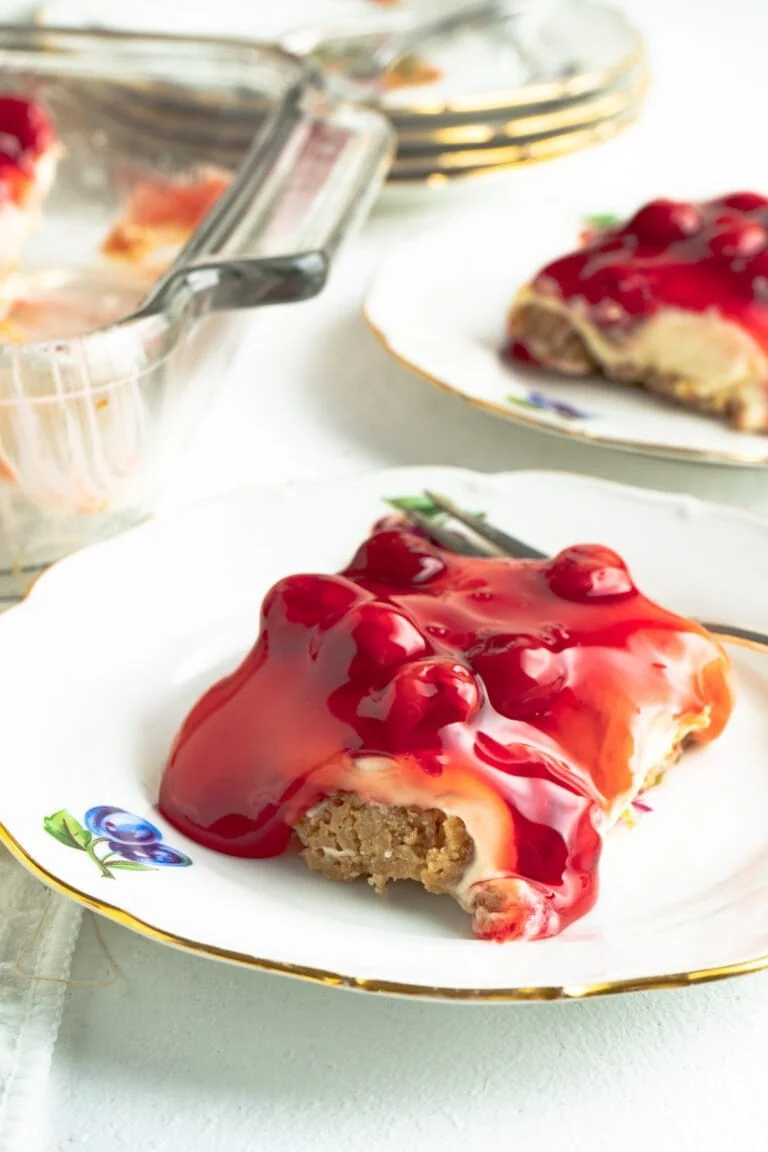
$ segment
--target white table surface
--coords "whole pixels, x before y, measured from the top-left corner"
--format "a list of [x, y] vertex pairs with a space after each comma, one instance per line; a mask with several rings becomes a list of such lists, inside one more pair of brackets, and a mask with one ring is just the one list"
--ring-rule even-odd
[[[71, 988], [46, 1096], [47, 1151], [135, 1148], [267, 1152], [410, 1149], [622, 1150], [757, 1149], [768, 1146], [768, 973], [691, 989], [572, 1004], [469, 1006], [398, 1001], [317, 987], [176, 953], [121, 929], [86, 917], [71, 977], [95, 986]], [[686, 193], [703, 180], [713, 187], [768, 186], [764, 133], [768, 4], [761, 0], [624, 0], [649, 33], [655, 61], [654, 91], [641, 127], [601, 149], [546, 167], [522, 171], [411, 207], [383, 205], [344, 254], [322, 298], [272, 315], [270, 327], [248, 339], [167, 501], [174, 504], [243, 483], [329, 475], [400, 464], [448, 462], [488, 470], [533, 466], [586, 472], [641, 485], [669, 488], [768, 511], [768, 473], [671, 463], [579, 445], [501, 423], [432, 389], [389, 360], [360, 320], [360, 302], [378, 258], [400, 239], [450, 212], [482, 212], [484, 204], [506, 202], [516, 214], [539, 189], [558, 189], [564, 200], [589, 193], [596, 210], [609, 209], [613, 189]], [[160, 5], [172, 26], [211, 24], [216, 17], [197, 3]], [[248, 8], [254, 32], [269, 6], [259, 0]]]

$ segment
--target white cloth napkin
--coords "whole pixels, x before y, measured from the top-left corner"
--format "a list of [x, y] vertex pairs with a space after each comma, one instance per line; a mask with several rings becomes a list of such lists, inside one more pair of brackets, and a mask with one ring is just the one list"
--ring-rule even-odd
[[22, 869], [4, 848], [0, 847], [0, 1152], [36, 1152], [40, 1145], [41, 1106], [62, 1012], [71, 960], [81, 920], [81, 908], [51, 891]]

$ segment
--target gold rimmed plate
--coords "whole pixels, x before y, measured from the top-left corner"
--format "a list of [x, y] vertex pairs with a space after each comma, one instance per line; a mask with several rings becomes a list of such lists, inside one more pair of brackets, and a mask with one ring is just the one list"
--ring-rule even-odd
[[635, 73], [628, 82], [592, 96], [572, 100], [554, 109], [540, 106], [518, 111], [508, 110], [501, 116], [474, 118], [446, 123], [442, 120], [422, 128], [407, 128], [399, 131], [397, 137], [399, 154], [404, 157], [412, 152], [422, 154], [446, 149], [499, 147], [515, 141], [554, 134], [595, 123], [618, 116], [637, 107], [647, 91], [649, 77], [646, 69]]
[[506, 420], [581, 441], [644, 454], [722, 464], [764, 467], [768, 465], [768, 435], [739, 432], [717, 417], [695, 413], [638, 388], [609, 382], [601, 377], [565, 377], [511, 363], [503, 354], [507, 313], [516, 291], [550, 260], [577, 247], [586, 216], [605, 211], [629, 216], [637, 203], [596, 201], [563, 207], [562, 201], [543, 198], [527, 205], [525, 215], [496, 209], [460, 215], [394, 250], [378, 270], [363, 310], [372, 331], [391, 355], [422, 378], [464, 401]]
[[[400, 63], [385, 83], [379, 103], [399, 131], [424, 119], [458, 115], [473, 116], [536, 105], [556, 105], [608, 88], [633, 72], [645, 57], [643, 38], [622, 12], [608, 5], [561, 0], [557, 4], [524, 6], [518, 18], [501, 27], [468, 29], [441, 42], [425, 44], [419, 52]], [[380, 13], [373, 22], [370, 14], [338, 23], [328, 22], [287, 32], [280, 39], [281, 46], [299, 55], [313, 57], [331, 74], [344, 68], [349, 45], [363, 37], [411, 26], [410, 14], [396, 9]]]
[[426, 181], [437, 176], [456, 177], [506, 169], [532, 163], [543, 162], [583, 150], [612, 138], [633, 124], [641, 112], [641, 104], [635, 103], [617, 115], [593, 122], [578, 124], [563, 130], [519, 138], [514, 143], [497, 146], [450, 148], [420, 152], [398, 152], [387, 177], [391, 182], [406, 181]]
[[351, 480], [236, 492], [150, 523], [60, 563], [38, 581], [26, 602], [0, 619], [0, 690], [6, 703], [0, 742], [11, 785], [3, 791], [0, 837], [18, 859], [54, 888], [146, 936], [207, 956], [341, 986], [405, 995], [477, 1001], [579, 998], [635, 989], [683, 985], [768, 967], [768, 836], [764, 818], [768, 797], [768, 656], [732, 646], [738, 684], [737, 709], [722, 740], [689, 755], [647, 799], [650, 807], [633, 828], [620, 826], [605, 840], [599, 902], [588, 916], [551, 940], [497, 945], [470, 939], [465, 918], [451, 901], [403, 884], [382, 901], [365, 885], [334, 885], [307, 871], [297, 858], [252, 861], [219, 856], [184, 838], [155, 810], [159, 777], [174, 731], [199, 692], [237, 663], [255, 639], [260, 599], [273, 580], [293, 570], [337, 570], [392, 498], [435, 488], [548, 553], [576, 540], [600, 538], [624, 554], [645, 591], [680, 611], [768, 630], [762, 574], [768, 565], [768, 525], [756, 517], [674, 496], [630, 489], [582, 477], [532, 472], [493, 476], [433, 468], [396, 470]]

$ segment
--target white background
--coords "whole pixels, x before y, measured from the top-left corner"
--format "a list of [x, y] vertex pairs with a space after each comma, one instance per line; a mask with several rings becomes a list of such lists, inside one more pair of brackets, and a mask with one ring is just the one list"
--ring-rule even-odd
[[[86, 920], [71, 976], [97, 986], [70, 990], [46, 1100], [48, 1149], [173, 1149], [242, 1152], [512, 1149], [604, 1152], [768, 1147], [768, 974], [698, 988], [564, 1005], [456, 1006], [381, 999], [300, 984], [175, 953], [111, 925]], [[768, 473], [664, 463], [560, 441], [495, 421], [429, 388], [387, 359], [360, 321], [360, 302], [378, 258], [402, 237], [451, 212], [482, 212], [485, 203], [506, 203], [517, 216], [538, 190], [594, 199], [595, 210], [610, 210], [612, 189], [682, 193], [705, 180], [717, 191], [746, 185], [768, 190], [765, 119], [767, 89], [768, 5], [764, 0], [624, 0], [649, 35], [654, 59], [653, 90], [646, 114], [636, 131], [596, 151], [445, 196], [434, 194], [419, 207], [383, 203], [360, 237], [347, 249], [323, 298], [273, 315], [267, 327], [255, 325], [213, 413], [167, 499], [171, 504], [239, 484], [414, 463], [454, 463], [488, 470], [534, 466], [590, 472], [628, 482], [680, 490], [768, 511]], [[278, 5], [271, 0], [221, 3], [131, 4], [132, 18], [219, 31], [273, 28]]]

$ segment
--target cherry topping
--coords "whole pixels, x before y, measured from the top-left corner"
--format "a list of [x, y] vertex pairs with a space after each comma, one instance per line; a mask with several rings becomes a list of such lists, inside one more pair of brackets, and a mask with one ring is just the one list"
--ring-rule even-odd
[[[597, 309], [606, 324], [621, 320], [626, 316], [634, 316], [643, 314], [647, 311], [651, 295], [650, 286], [647, 275], [630, 265], [621, 265], [611, 264], [601, 268], [590, 278], [590, 290], [598, 299]], [[610, 304], [609, 310], [601, 306], [606, 302]]]
[[262, 620], [271, 624], [289, 623], [309, 627], [316, 626], [322, 630], [328, 628], [341, 619], [361, 597], [361, 590], [342, 577], [322, 575], [293, 575], [285, 578], [276, 583], [264, 598], [262, 609]]
[[353, 573], [362, 572], [368, 580], [394, 584], [406, 584], [421, 585], [434, 579], [444, 572], [445, 564], [426, 540], [414, 533], [392, 528], [375, 533], [360, 547], [348, 570]]
[[406, 749], [422, 743], [434, 744], [440, 731], [448, 725], [465, 722], [478, 711], [481, 701], [480, 689], [472, 672], [458, 662], [436, 658], [431, 660], [415, 661], [400, 668], [386, 688], [378, 696], [380, 712], [389, 734], [393, 749]]
[[380, 602], [362, 603], [355, 611], [355, 620], [351, 628], [351, 635], [358, 654], [368, 661], [382, 667], [390, 667], [426, 653], [427, 643], [423, 634], [405, 615], [393, 606]]
[[765, 228], [756, 221], [743, 217], [724, 218], [710, 238], [710, 247], [714, 254], [728, 260], [752, 255], [763, 248], [768, 237]]
[[[568, 548], [552, 561], [493, 560], [445, 552], [402, 526], [388, 525], [357, 553], [356, 566], [336, 576], [299, 575], [278, 582], [265, 599], [260, 638], [240, 667], [205, 693], [185, 721], [169, 757], [158, 800], [162, 813], [187, 835], [214, 849], [241, 856], [268, 857], [288, 850], [297, 820], [331, 795], [353, 792], [366, 804], [446, 809], [464, 819], [478, 846], [474, 864], [540, 893], [546, 888], [547, 922], [534, 921], [514, 902], [520, 928], [530, 935], [556, 931], [586, 911], [595, 900], [598, 851], [597, 813], [625, 795], [630, 779], [632, 750], [654, 742], [660, 708], [673, 717], [711, 707], [714, 722], [704, 737], [720, 732], [730, 709], [726, 657], [693, 626], [636, 594], [623, 562], [605, 547]], [[143, 842], [128, 848], [138, 854], [150, 851]], [[117, 843], [119, 829], [110, 826], [107, 838]], [[632, 644], [638, 632], [648, 643]]]
[[761, 195], [753, 192], [745, 191], [741, 191], [724, 196], [720, 200], [715, 202], [733, 210], [747, 213], [761, 210], [768, 207], [768, 199]]
[[492, 636], [472, 660], [474, 669], [484, 682], [492, 704], [502, 714], [514, 719], [524, 718], [545, 710], [555, 701], [566, 682], [566, 665], [562, 654], [540, 645], [533, 636], [511, 634]]
[[659, 199], [650, 202], [641, 208], [625, 227], [625, 232], [636, 235], [643, 243], [666, 245], [675, 241], [685, 239], [698, 231], [702, 222], [701, 212], [693, 204], [665, 199]]
[[640, 208], [625, 225], [595, 234], [589, 245], [560, 257], [540, 270], [532, 282], [535, 290], [586, 310], [589, 320], [612, 340], [620, 339], [628, 329], [662, 311], [677, 310], [689, 313], [713, 313], [740, 326], [768, 355], [768, 280], [760, 255], [768, 246], [768, 198], [753, 192], [738, 191], [719, 198], [696, 204], [657, 199]]
[[578, 545], [566, 549], [559, 553], [551, 563], [547, 575], [552, 592], [566, 600], [583, 601], [625, 598], [636, 593], [631, 577], [622, 559], [610, 549], [597, 545]]

